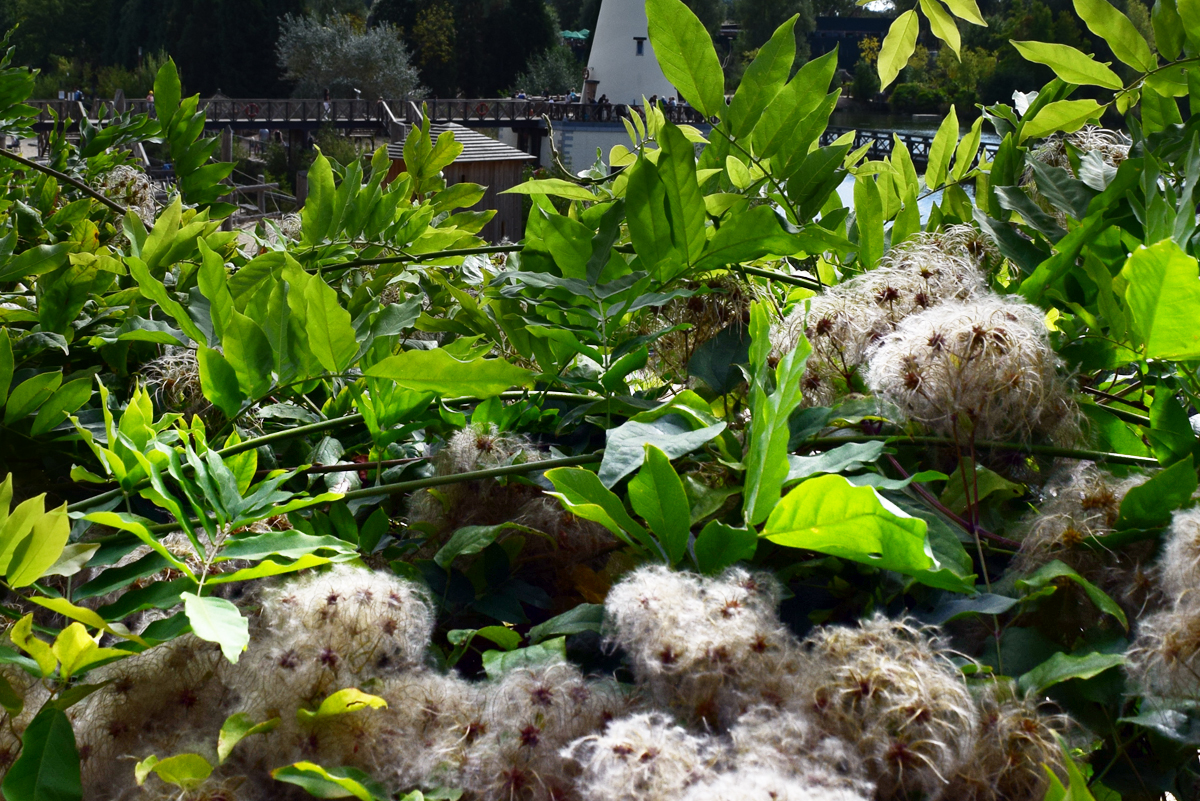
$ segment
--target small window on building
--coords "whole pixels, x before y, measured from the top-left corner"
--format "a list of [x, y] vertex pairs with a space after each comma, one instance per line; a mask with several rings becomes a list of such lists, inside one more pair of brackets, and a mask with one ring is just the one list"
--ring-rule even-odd
[[634, 37], [636, 46], [636, 56], [644, 56], [644, 47], [645, 37]]

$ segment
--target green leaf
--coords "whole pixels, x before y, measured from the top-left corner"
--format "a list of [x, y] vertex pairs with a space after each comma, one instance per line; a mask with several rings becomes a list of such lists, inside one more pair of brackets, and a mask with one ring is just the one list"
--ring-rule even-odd
[[137, 765], [136, 769], [140, 785], [150, 773], [156, 774], [162, 781], [188, 791], [198, 788], [212, 774], [213, 766], [203, 756], [193, 753], [177, 754], [160, 760], [152, 756]]
[[770, 514], [762, 533], [767, 539], [784, 546], [811, 550], [911, 576], [932, 586], [959, 592], [973, 592], [974, 588], [947, 571], [940, 570], [926, 537], [926, 521], [909, 516], [869, 487], [855, 487], [840, 475], [827, 475], [807, 480], [785, 496]]
[[884, 253], [884, 230], [885, 218], [880, 187], [873, 175], [859, 174], [856, 178], [853, 191], [854, 208], [859, 241], [859, 261], [863, 269], [871, 270]]
[[332, 232], [335, 194], [334, 180], [331, 166], [325, 155], [319, 153], [308, 171], [308, 195], [301, 213], [302, 229], [302, 243], [308, 245], [318, 245]]
[[1186, 34], [1184, 24], [1177, 9], [1175, 0], [1156, 0], [1152, 7], [1151, 14], [1155, 43], [1160, 54], [1168, 60], [1174, 60], [1178, 58], [1184, 44]]
[[162, 283], [150, 273], [149, 269], [142, 260], [134, 258], [126, 258], [125, 263], [132, 277], [137, 281], [139, 290], [144, 297], [157, 303], [162, 310], [171, 316], [188, 337], [200, 344], [207, 342], [206, 338], [181, 304], [173, 298]]
[[655, 551], [654, 543], [647, 531], [629, 515], [619, 497], [604, 486], [597, 474], [583, 468], [556, 468], [545, 472], [546, 478], [551, 481], [557, 492], [547, 494], [558, 499], [568, 511], [575, 515], [604, 526], [616, 536], [632, 545], [635, 541], [648, 550]]
[[7, 568], [7, 583], [14, 588], [25, 587], [38, 580], [58, 559], [70, 536], [70, 525], [65, 504], [38, 517], [33, 523], [30, 533], [16, 547]]
[[350, 314], [339, 303], [337, 293], [322, 280], [310, 280], [304, 291], [304, 298], [307, 305], [307, 344], [321, 365], [329, 372], [342, 373], [349, 366], [357, 352], [358, 346]]
[[980, 26], [987, 27], [987, 24], [981, 15], [976, 0], [946, 0], [947, 4], [954, 15], [971, 23]]
[[164, 127], [168, 126], [175, 114], [180, 104], [181, 96], [181, 84], [176, 66], [173, 59], [168, 58], [165, 64], [160, 67], [156, 75], [154, 83], [154, 105], [155, 115]]
[[444, 396], [459, 396], [485, 399], [517, 386], [527, 386], [533, 382], [534, 374], [500, 359], [483, 359], [467, 362], [458, 361], [442, 348], [426, 351], [414, 350], [387, 357], [363, 372], [368, 376], [388, 379], [407, 389], [432, 392]]
[[200, 347], [197, 351], [197, 355], [202, 391], [205, 397], [229, 419], [235, 418], [245, 397], [240, 389], [236, 371], [220, 352], [212, 348]]
[[469, 555], [479, 553], [494, 542], [506, 530], [512, 528], [524, 528], [514, 523], [504, 523], [492, 526], [468, 526], [457, 529], [447, 542], [434, 556], [434, 562], [444, 568], [448, 568], [454, 559], [461, 555]]
[[6, 403], [15, 367], [15, 363], [10, 336], [7, 328], [0, 328], [0, 407]]
[[31, 248], [8, 260], [7, 264], [0, 267], [0, 283], [16, 281], [29, 277], [41, 275], [54, 271], [66, 264], [72, 243], [68, 242], [62, 242], [55, 244], [44, 244]]
[[1074, 0], [1074, 8], [1092, 33], [1104, 39], [1108, 44], [1117, 58], [1137, 71], [1146, 72], [1157, 68], [1157, 60], [1152, 53], [1146, 40], [1138, 31], [1128, 17], [1115, 8], [1106, 0]]
[[697, 566], [701, 573], [713, 575], [740, 561], [747, 561], [753, 558], [758, 544], [758, 535], [752, 528], [737, 528], [726, 525], [714, 520], [709, 522], [696, 538], [694, 549]]
[[1137, 330], [1145, 346], [1146, 355], [1150, 358], [1179, 360], [1200, 358], [1200, 327], [1196, 323], [1200, 315], [1200, 265], [1194, 257], [1188, 255], [1172, 240], [1164, 240], [1148, 247], [1139, 247], [1129, 257], [1120, 275], [1127, 281], [1126, 298]]
[[590, 201], [600, 201], [606, 198], [597, 195], [583, 186], [560, 179], [552, 178], [546, 179], [530, 180], [505, 190], [499, 194], [520, 194], [529, 195], [540, 194], [564, 198], [569, 200]]
[[64, 598], [54, 598], [30, 597], [31, 601], [62, 616], [110, 634], [142, 644], [146, 644], [144, 640], [136, 634], [132, 634], [126, 627], [118, 623], [111, 624], [95, 611], [84, 607], [77, 606]]
[[604, 606], [600, 604], [582, 603], [572, 609], [531, 628], [527, 634], [530, 645], [535, 645], [549, 638], [576, 634], [588, 631], [601, 632], [604, 618]]
[[21, 382], [12, 392], [8, 399], [3, 420], [4, 426], [9, 426], [31, 413], [45, 402], [60, 385], [63, 377], [61, 372], [48, 372], [38, 374]]
[[1024, 494], [1025, 486], [1008, 481], [998, 474], [982, 465], [975, 464], [972, 478], [971, 460], [966, 459], [966, 472], [971, 484], [969, 490], [963, 486], [963, 468], [955, 469], [949, 474], [949, 479], [940, 499], [945, 506], [957, 514], [963, 514], [972, 503], [979, 504], [989, 498], [1001, 501], [1017, 498]]
[[368, 694], [352, 687], [340, 690], [330, 695], [323, 700], [316, 711], [307, 710], [302, 708], [297, 710], [297, 718], [300, 723], [308, 724], [332, 717], [359, 712], [368, 709], [380, 709], [387, 708], [387, 703], [384, 699], [377, 696]]
[[1027, 595], [1049, 586], [1058, 579], [1067, 579], [1077, 584], [1099, 610], [1116, 618], [1124, 628], [1128, 630], [1128, 620], [1123, 610], [1110, 596], [1061, 561], [1053, 560], [1040, 568], [1029, 576], [1015, 581], [1015, 587]]
[[943, 184], [947, 177], [950, 164], [958, 138], [958, 120], [955, 106], [951, 106], [949, 114], [942, 122], [938, 129], [930, 148], [925, 177], [927, 188], [931, 190], [937, 188]]
[[687, 454], [715, 438], [727, 427], [724, 422], [694, 430], [683, 417], [677, 414], [670, 414], [647, 423], [630, 420], [618, 427], [606, 431], [606, 447], [598, 475], [600, 482], [606, 487], [611, 487], [638, 468], [645, 460], [644, 448], [647, 443], [653, 444], [672, 460]]
[[957, 57], [961, 58], [960, 52], [961, 38], [955, 21], [946, 11], [939, 0], [920, 0], [920, 7], [929, 21], [931, 29], [935, 36], [947, 44]]
[[7, 772], [0, 788], [6, 801], [80, 801], [83, 797], [81, 781], [80, 759], [70, 721], [64, 712], [48, 705], [42, 709], [30, 723], [23, 734], [20, 756]]
[[739, 140], [749, 136], [763, 113], [783, 87], [789, 76], [796, 56], [796, 39], [794, 30], [798, 15], [794, 15], [779, 26], [768, 41], [759, 49], [757, 54], [746, 70], [730, 104], [727, 115], [731, 134]]
[[499, 646], [503, 651], [511, 651], [520, 645], [522, 638], [518, 632], [504, 626], [490, 626], [479, 629], [470, 629], [452, 630], [447, 633], [447, 639], [453, 645], [464, 648], [476, 637], [482, 637]]
[[1028, 693], [1040, 693], [1052, 686], [1073, 679], [1089, 679], [1103, 672], [1126, 663], [1127, 659], [1123, 654], [1104, 653], [1096, 652], [1078, 656], [1059, 652], [1020, 677], [1017, 683], [1022, 691]]
[[1177, 11], [1182, 23], [1182, 27], [1188, 40], [1192, 43], [1193, 47], [1200, 43], [1200, 0], [1177, 0], [1176, 5]]
[[893, 21], [879, 51], [877, 67], [882, 89], [886, 89], [895, 79], [914, 53], [919, 29], [919, 18], [915, 10], [909, 10], [900, 15]]
[[1026, 60], [1049, 66], [1063, 82], [1084, 85], [1093, 85], [1115, 90], [1123, 88], [1123, 83], [1119, 76], [1108, 67], [1082, 52], [1068, 45], [1030, 41], [1022, 42], [1014, 40], [1010, 42]]
[[676, 125], [668, 122], [659, 133], [661, 152], [657, 165], [658, 175], [664, 186], [673, 244], [685, 264], [695, 264], [707, 244], [705, 227], [706, 212], [696, 175], [695, 145], [687, 140]]
[[814, 456], [788, 456], [789, 469], [786, 478], [786, 483], [820, 474], [847, 473], [860, 469], [866, 465], [874, 463], [883, 453], [885, 446], [884, 442], [869, 442], [865, 443], [848, 443]]
[[224, 655], [232, 663], [236, 664], [242, 652], [246, 650], [249, 640], [248, 622], [240, 613], [237, 607], [226, 599], [208, 596], [202, 597], [185, 591], [180, 596], [184, 603], [184, 611], [195, 635], [201, 639], [219, 644]]
[[1019, 138], [1022, 143], [1028, 139], [1039, 139], [1056, 132], [1071, 133], [1077, 131], [1089, 122], [1099, 118], [1106, 108], [1093, 100], [1066, 100], [1049, 103], [1034, 115], [1032, 119], [1023, 119]]
[[30, 436], [40, 436], [66, 420], [68, 416], [76, 411], [90, 399], [92, 392], [91, 379], [86, 377], [71, 381], [57, 389], [41, 406], [30, 430]]
[[706, 117], [720, 116], [725, 112], [723, 72], [709, 33], [691, 10], [680, 0], [647, 0], [645, 5], [650, 41], [656, 57], [664, 75], [692, 105]]
[[1192, 455], [1188, 454], [1186, 458], [1155, 474], [1146, 482], [1129, 490], [1121, 502], [1116, 530], [1149, 529], [1166, 525], [1170, 520], [1173, 512], [1189, 502], [1198, 487], [1198, 483]]
[[630, 503], [660, 541], [671, 565], [677, 564], [686, 553], [690, 532], [690, 508], [682, 482], [665, 453], [648, 442], [644, 447], [645, 453], [645, 462], [635, 477], [629, 482], [628, 491]]
[[752, 414], [748, 450], [745, 457], [746, 472], [744, 495], [743, 518], [747, 526], [759, 525], [778, 504], [783, 485], [789, 473], [788, 446], [790, 436], [789, 419], [802, 400], [801, 381], [811, 346], [802, 335], [795, 348], [783, 357], [774, 371], [774, 391], [768, 395], [767, 386], [772, 377], [768, 359], [770, 348], [770, 320], [766, 305], [757, 301], [751, 307], [750, 331], [751, 335], [750, 359], [753, 371], [749, 400]]
[[494, 680], [513, 670], [528, 668], [567, 661], [566, 654], [565, 637], [558, 637], [538, 644], [510, 651], [487, 651], [482, 656], [483, 666], [488, 677]]
[[271, 774], [274, 779], [299, 786], [314, 797], [327, 799], [348, 798], [352, 797], [365, 801], [375, 801], [391, 797], [382, 787], [373, 782], [367, 774], [355, 768], [341, 767], [327, 770], [314, 763], [302, 761], [288, 766], [274, 769]]

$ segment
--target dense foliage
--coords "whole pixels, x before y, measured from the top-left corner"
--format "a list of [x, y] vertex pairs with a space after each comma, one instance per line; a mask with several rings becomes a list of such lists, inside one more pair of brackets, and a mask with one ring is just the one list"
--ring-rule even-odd
[[[1078, 50], [1028, 40], [1016, 48], [1059, 76], [1010, 105], [991, 105], [961, 139], [956, 112], [942, 124], [922, 177], [899, 138], [887, 159], [871, 161], [850, 135], [819, 144], [838, 97], [833, 53], [793, 71], [795, 17], [762, 46], [731, 101], [705, 26], [678, 0], [649, 0], [650, 34], [668, 79], [713, 125], [705, 131], [668, 122], [657, 107], [627, 121], [631, 140], [579, 175], [522, 183], [532, 207], [521, 244], [489, 247], [476, 235], [493, 213], [468, 211], [484, 188], [441, 179], [462, 146], [417, 126], [404, 143], [405, 172], [384, 185], [390, 160], [313, 161], [302, 215], [249, 232], [220, 231], [223, 165], [171, 61], [156, 75], [155, 111], [54, 138], [48, 165], [3, 153], [0, 254], [0, 570], [7, 627], [0, 653], [2, 792], [11, 801], [149, 796], [216, 799], [289, 797], [545, 799], [1153, 799], [1196, 795], [1200, 549], [1194, 416], [1200, 404], [1200, 295], [1195, 188], [1200, 176], [1200, 132], [1176, 99], [1193, 97], [1200, 10], [1158, 0], [1153, 52], [1129, 19], [1101, 0], [1075, 0], [1080, 15], [1135, 76], [1128, 80]], [[0, 134], [29, 136], [33, 74], [10, 63], [0, 61]], [[179, 187], [162, 203], [123, 147], [158, 140], [174, 162]], [[884, 85], [895, 79], [915, 48], [911, 17], [901, 16], [878, 54]], [[1124, 115], [1127, 135], [1089, 125], [1107, 111]], [[995, 152], [980, 147], [985, 123], [1002, 138]], [[953, 0], [952, 13], [976, 18], [972, 0]]]

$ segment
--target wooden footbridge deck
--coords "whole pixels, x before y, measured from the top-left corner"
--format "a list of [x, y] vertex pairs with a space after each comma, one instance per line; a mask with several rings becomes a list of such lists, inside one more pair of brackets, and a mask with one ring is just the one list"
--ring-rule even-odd
[[[424, 110], [432, 123], [453, 123], [472, 128], [511, 128], [545, 136], [548, 123], [608, 123], [619, 127], [621, 119], [630, 116], [631, 107], [623, 104], [583, 104], [541, 99], [486, 98], [418, 101], [406, 100], [234, 99], [218, 97], [200, 101], [200, 107], [206, 111], [206, 128], [215, 129], [288, 131], [291, 137], [325, 126], [358, 131], [374, 131], [394, 139], [402, 138], [408, 126], [420, 121]], [[33, 128], [43, 134], [64, 123], [87, 116], [95, 122], [103, 107], [104, 118], [123, 111], [153, 112], [149, 101], [98, 101], [90, 106], [79, 101], [53, 100], [31, 102], [40, 112]], [[891, 155], [895, 142], [892, 131], [829, 127], [820, 139], [824, 146], [851, 130], [856, 130], [854, 148], [871, 143], [869, 155], [877, 160]], [[917, 168], [925, 168], [934, 136], [907, 132], [897, 134], [907, 147]], [[689, 105], [663, 106], [664, 114], [673, 122], [707, 127], [708, 121]], [[993, 155], [997, 145], [984, 143], [983, 152]]]

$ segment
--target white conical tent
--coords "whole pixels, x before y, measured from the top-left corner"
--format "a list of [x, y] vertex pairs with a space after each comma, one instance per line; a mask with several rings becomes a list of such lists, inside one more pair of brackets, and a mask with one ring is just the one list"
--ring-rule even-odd
[[602, 0], [599, 16], [588, 63], [588, 76], [590, 81], [596, 81], [593, 97], [607, 96], [610, 103], [641, 104], [643, 97], [648, 98], [655, 95], [664, 100], [676, 94], [674, 87], [667, 81], [659, 66], [648, 36], [648, 24], [643, 0]]

